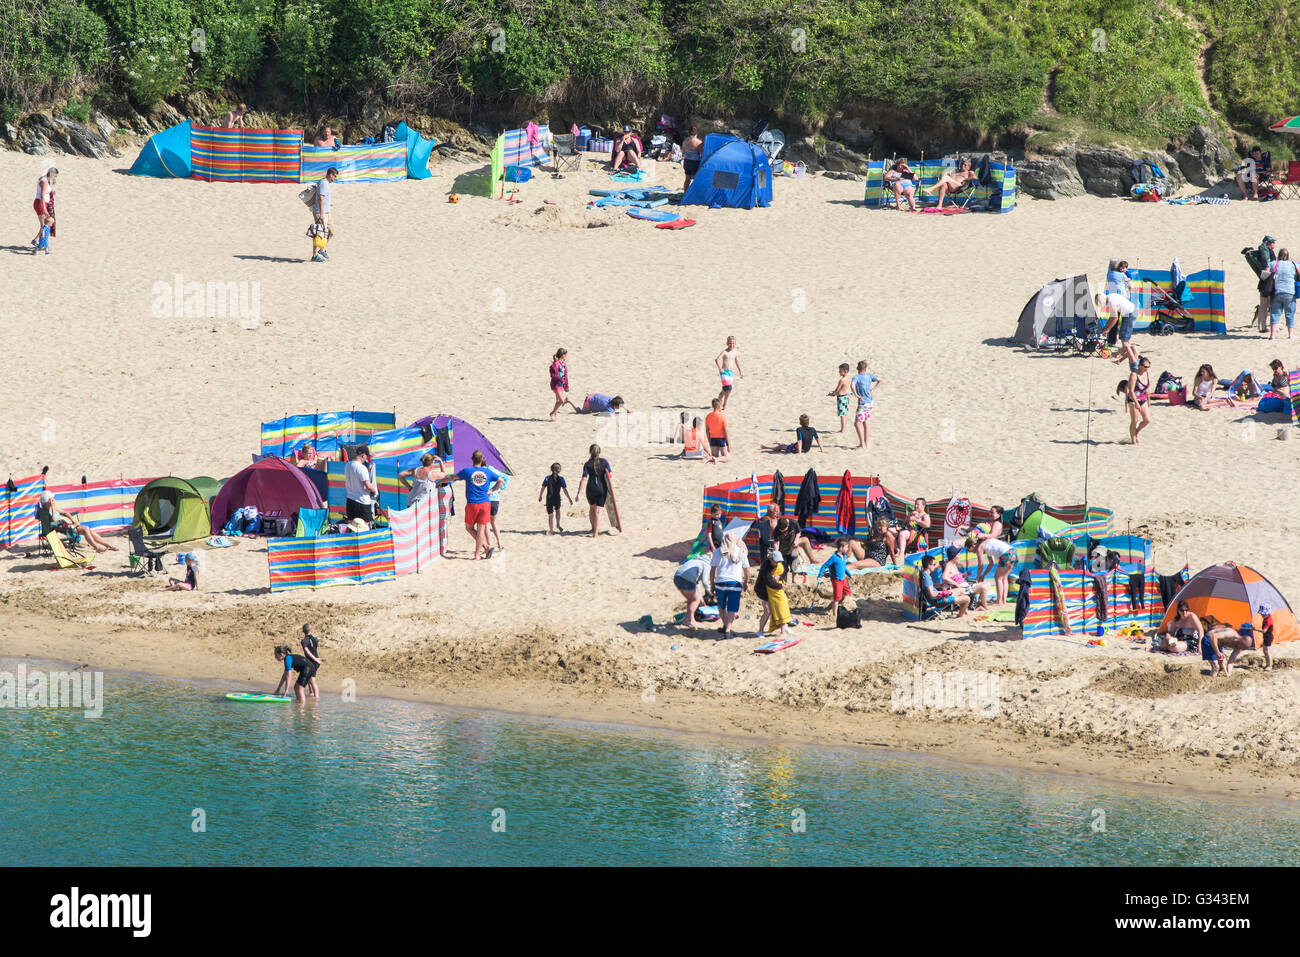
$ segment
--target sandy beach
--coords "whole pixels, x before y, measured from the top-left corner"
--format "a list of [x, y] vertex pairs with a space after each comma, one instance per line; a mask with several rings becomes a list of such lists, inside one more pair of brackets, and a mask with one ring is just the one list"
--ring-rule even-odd
[[[1155, 378], [1166, 368], [1189, 382], [1204, 361], [1222, 376], [1300, 363], [1300, 341], [1269, 342], [1248, 327], [1256, 285], [1238, 250], [1269, 234], [1300, 251], [1300, 203], [1174, 207], [1086, 197], [1052, 203], [1025, 199], [1008, 215], [923, 216], [861, 209], [862, 184], [819, 177], [778, 180], [769, 210], [689, 210], [695, 228], [659, 231], [616, 210], [586, 210], [587, 189], [609, 185], [604, 171], [535, 177], [513, 206], [466, 190], [481, 163], [443, 160], [430, 181], [336, 186], [331, 262], [309, 265], [308, 215], [293, 185], [214, 184], [124, 176], [128, 162], [57, 158], [59, 231], [50, 256], [30, 256], [32, 186], [49, 159], [3, 152], [0, 173], [9, 236], [0, 247], [0, 293], [10, 329], [10, 377], [0, 408], [4, 472], [18, 479], [49, 465], [51, 484], [164, 474], [229, 476], [252, 461], [262, 421], [314, 410], [395, 408], [399, 425], [431, 413], [453, 413], [482, 428], [517, 472], [499, 514], [505, 550], [489, 562], [469, 563], [469, 537], [454, 524], [450, 560], [391, 583], [270, 596], [263, 539], [206, 554], [202, 592], [182, 595], [126, 574], [126, 539], [90, 572], [57, 572], [18, 549], [0, 557], [0, 652], [149, 672], [275, 684], [272, 648], [310, 617], [322, 639], [322, 685], [460, 704], [626, 723], [939, 751], [975, 759], [1103, 774], [1136, 781], [1291, 797], [1300, 792], [1300, 649], [1282, 644], [1272, 674], [1251, 654], [1230, 678], [1211, 679], [1198, 657], [1168, 658], [1121, 639], [1097, 649], [1051, 640], [1022, 641], [1009, 623], [904, 621], [896, 579], [871, 584], [861, 631], [838, 631], [794, 588], [801, 644], [771, 657], [751, 655], [754, 639], [716, 642], [669, 624], [682, 606], [670, 576], [697, 532], [704, 485], [766, 472], [873, 475], [903, 494], [1009, 504], [1034, 491], [1052, 505], [1084, 502], [1085, 424], [1092, 404], [1088, 502], [1115, 510], [1117, 529], [1152, 538], [1159, 572], [1232, 560], [1258, 568], [1292, 599], [1300, 595], [1300, 550], [1288, 494], [1300, 444], [1275, 440], [1282, 416], [1158, 407], [1139, 447], [1129, 446], [1116, 366], [1098, 359], [1027, 353], [1008, 344], [1022, 306], [1045, 281], [1086, 271], [1097, 284], [1112, 256], [1146, 268], [1226, 267], [1228, 335], [1137, 336]], [[686, 410], [702, 415], [718, 386], [713, 360], [728, 335], [737, 336], [744, 373], [728, 409], [736, 454], [722, 466], [676, 460], [677, 446], [609, 436], [608, 420], [565, 413], [550, 423], [546, 367], [556, 347], [567, 347], [573, 393], [620, 393], [654, 439]], [[566, 536], [549, 537], [537, 487], [552, 461], [561, 461], [572, 491], [593, 440], [613, 466], [625, 533], [584, 537], [586, 505], [565, 508]], [[999, 713], [890, 708], [894, 677], [920, 670], [986, 672], [999, 676]], [[258, 316], [157, 316], [155, 285], [184, 281], [255, 284]], [[867, 452], [853, 450], [832, 412], [837, 365], [861, 359], [882, 379]], [[803, 412], [821, 432], [826, 453], [796, 458], [757, 451], [761, 444], [788, 440]], [[680, 168], [662, 165], [647, 182], [680, 186]]]

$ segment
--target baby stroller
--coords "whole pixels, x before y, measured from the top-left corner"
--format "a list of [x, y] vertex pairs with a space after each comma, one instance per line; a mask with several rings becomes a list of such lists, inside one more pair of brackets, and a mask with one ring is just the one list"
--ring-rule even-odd
[[1186, 282], [1182, 281], [1176, 284], [1172, 293], [1153, 284], [1155, 292], [1151, 307], [1154, 314], [1149, 326], [1149, 331], [1156, 335], [1168, 335], [1177, 332], [1193, 331], [1195, 319], [1183, 305]]

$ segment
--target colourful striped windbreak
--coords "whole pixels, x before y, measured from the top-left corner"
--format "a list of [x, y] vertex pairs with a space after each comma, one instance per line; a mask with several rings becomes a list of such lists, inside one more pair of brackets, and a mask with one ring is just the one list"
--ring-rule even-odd
[[426, 441], [420, 428], [407, 426], [403, 428], [374, 433], [369, 436], [367, 442], [371, 455], [377, 460], [382, 459], [397, 458], [427, 448], [432, 448], [435, 444], [433, 439]]
[[[407, 507], [407, 488], [398, 477], [399, 470], [393, 459], [384, 462], [374, 461], [375, 482], [379, 492], [378, 505], [386, 510], [399, 510]], [[332, 520], [342, 520], [346, 514], [346, 492], [345, 473], [346, 463], [336, 460], [330, 460], [326, 463], [329, 513]]]
[[[1147, 630], [1157, 627], [1166, 612], [1159, 585], [1160, 576], [1149, 570], [1142, 573], [1145, 608], [1133, 603], [1129, 590], [1130, 575], [1121, 569], [1101, 576], [1109, 615], [1103, 622], [1099, 617], [1099, 607], [1092, 573], [1076, 569], [1060, 569], [1059, 573], [1071, 632], [1081, 640], [1101, 623], [1108, 630], [1115, 630], [1134, 623]], [[1064, 627], [1054, 599], [1049, 569], [1036, 569], [1028, 572], [1030, 593], [1029, 604], [1022, 630], [1023, 638], [1063, 635]], [[1180, 574], [1185, 581], [1188, 571], [1185, 566]]]
[[341, 411], [335, 412], [300, 414], [261, 424], [261, 454], [288, 458], [298, 449], [310, 444], [321, 454], [339, 453], [343, 444], [349, 444], [378, 432], [392, 429], [395, 424], [395, 413]]
[[123, 479], [48, 487], [55, 497], [55, 503], [61, 512], [77, 513], [81, 522], [98, 532], [105, 533], [120, 531], [130, 527], [134, 518], [134, 502], [139, 491], [155, 479], [151, 478]]
[[391, 580], [395, 577], [392, 533], [387, 528], [361, 533], [349, 533], [317, 537], [268, 539], [268, 561], [270, 589], [273, 593], [305, 588], [315, 588]]
[[302, 134], [301, 129], [228, 129], [194, 126], [191, 130], [191, 166], [193, 178], [210, 181], [239, 182], [298, 182], [300, 173]]
[[[1149, 540], [1134, 536], [1096, 536], [1076, 529], [1083, 526], [1072, 526], [1064, 535], [1077, 545], [1077, 561], [1083, 561], [1091, 544], [1099, 544], [1118, 554], [1123, 567], [1129, 572], [1154, 572], [1152, 544]], [[944, 547], [937, 545], [929, 550], [904, 557], [906, 572], [903, 581], [904, 615], [911, 620], [917, 620], [920, 614], [918, 593], [919, 589], [920, 560], [928, 553], [942, 563]], [[1037, 542], [1033, 540], [1011, 541], [1015, 563], [1010, 572], [1011, 582], [1010, 593], [1013, 597], [1018, 592], [1017, 579], [1023, 571], [1032, 570], [1037, 563]], [[977, 576], [978, 566], [976, 553], [963, 547], [957, 558], [958, 565], [963, 574], [973, 579]]]
[[503, 136], [503, 166], [508, 167], [513, 165], [522, 166], [532, 166], [545, 161], [549, 158], [549, 146], [552, 139], [548, 125], [538, 125], [538, 143], [534, 145], [530, 144], [525, 129], [507, 130]]
[[[1207, 268], [1187, 275], [1185, 280], [1192, 299], [1182, 305], [1195, 321], [1194, 330], [1227, 335], [1223, 270]], [[1155, 315], [1154, 303], [1160, 291], [1171, 293], [1173, 286], [1171, 270], [1143, 269], [1130, 269], [1130, 285], [1131, 299], [1138, 308], [1134, 328], [1140, 330], [1147, 328]]]
[[407, 142], [349, 145], [337, 149], [303, 144], [301, 153], [300, 182], [307, 183], [318, 181], [332, 167], [338, 170], [338, 183], [392, 182], [407, 179]]
[[1290, 412], [1293, 425], [1300, 425], [1300, 369], [1289, 372]]
[[393, 540], [395, 574], [401, 576], [419, 572], [441, 558], [446, 549], [448, 524], [450, 516], [451, 489], [445, 486], [437, 489], [434, 495], [425, 497], [413, 507], [389, 512], [389, 519]]
[[7, 547], [34, 542], [39, 538], [40, 526], [36, 516], [36, 509], [45, 486], [44, 476], [38, 475], [20, 480], [13, 480], [14, 490], [10, 492], [7, 482], [0, 490], [0, 547]]
[[[1008, 213], [1014, 209], [1016, 201], [1016, 171], [1013, 163], [990, 162], [991, 186], [974, 186], [974, 194], [969, 199], [969, 205], [992, 208], [995, 202], [1001, 205], [993, 211]], [[868, 161], [865, 177], [864, 207], [879, 208], [895, 204], [892, 189], [884, 189], [884, 173], [892, 164], [892, 160]], [[941, 160], [928, 160], [923, 162], [908, 164], [918, 177], [918, 186], [933, 187], [943, 172], [956, 167]], [[923, 196], [917, 192], [915, 200], [918, 206], [935, 205], [938, 196]], [[967, 197], [964, 193], [945, 201], [945, 206], [966, 203]]]

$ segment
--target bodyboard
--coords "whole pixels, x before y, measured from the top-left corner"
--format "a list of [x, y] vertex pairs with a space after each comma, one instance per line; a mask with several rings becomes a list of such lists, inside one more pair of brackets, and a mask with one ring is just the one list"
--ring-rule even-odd
[[623, 530], [617, 504], [614, 490], [612, 484], [612, 477], [607, 470], [605, 477], [606, 481], [607, 493], [605, 506], [606, 514], [611, 526], [616, 529], [621, 533]]
[[793, 636], [787, 636], [766, 643], [755, 648], [753, 654], [770, 654], [797, 645], [801, 639]]
[[656, 223], [655, 228], [662, 229], [677, 229], [689, 227], [695, 225], [696, 221], [692, 219], [679, 218], [668, 222]]
[[291, 696], [252, 692], [232, 692], [225, 695], [226, 700], [250, 703], [286, 703], [294, 700]]
[[[628, 209], [627, 215], [638, 219], [655, 221], [656, 222], [670, 222], [680, 218], [678, 214], [672, 211], [650, 208], [640, 209]], [[658, 204], [666, 203], [666, 199]]]

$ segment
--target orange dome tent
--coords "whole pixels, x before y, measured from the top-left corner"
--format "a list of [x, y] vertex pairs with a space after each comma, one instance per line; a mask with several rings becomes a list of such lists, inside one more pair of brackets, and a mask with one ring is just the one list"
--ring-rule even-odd
[[1247, 621], [1251, 621], [1257, 634], [1262, 634], [1262, 617], [1259, 611], [1261, 605], [1270, 606], [1273, 615], [1275, 643], [1300, 640], [1300, 626], [1289, 604], [1275, 586], [1254, 569], [1232, 563], [1226, 563], [1206, 568], [1190, 579], [1173, 598], [1157, 631], [1165, 634], [1177, 613], [1178, 601], [1186, 600], [1191, 610], [1208, 625], [1212, 623], [1238, 628]]

